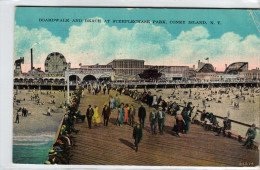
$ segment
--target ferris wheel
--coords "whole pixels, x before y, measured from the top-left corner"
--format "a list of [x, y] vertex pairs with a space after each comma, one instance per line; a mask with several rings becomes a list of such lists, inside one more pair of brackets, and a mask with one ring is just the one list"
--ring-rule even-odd
[[47, 57], [45, 61], [45, 72], [48, 73], [62, 73], [66, 70], [67, 66], [67, 63], [65, 58], [62, 54], [57, 52], [52, 52], [54, 53], [50, 53]]

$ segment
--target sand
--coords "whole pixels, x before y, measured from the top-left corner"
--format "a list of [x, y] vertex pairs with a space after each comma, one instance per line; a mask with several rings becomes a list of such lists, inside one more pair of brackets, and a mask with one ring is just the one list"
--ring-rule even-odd
[[[64, 114], [66, 110], [63, 108], [59, 108], [60, 103], [67, 101], [64, 97], [64, 92], [54, 91], [50, 94], [47, 95], [47, 90], [41, 90], [41, 92], [37, 90], [34, 92], [32, 89], [30, 92], [27, 90], [19, 90], [18, 95], [16, 95], [16, 99], [22, 101], [19, 103], [14, 103], [13, 112], [13, 122], [15, 122], [16, 115], [18, 108], [22, 107], [26, 108], [30, 114], [26, 117], [21, 116], [22, 112], [19, 112], [20, 118], [20, 123], [13, 123], [13, 132], [14, 140], [18, 136], [51, 136], [55, 137], [60, 123]], [[34, 101], [30, 100], [33, 93], [38, 93], [40, 98], [40, 102], [44, 102], [44, 105], [39, 105]], [[51, 116], [46, 116], [47, 111], [49, 106], [52, 109]], [[50, 104], [50, 101], [54, 99], [56, 104]], [[51, 98], [51, 94], [55, 96], [55, 98]], [[14, 94], [16, 94], [16, 90], [14, 90]]]

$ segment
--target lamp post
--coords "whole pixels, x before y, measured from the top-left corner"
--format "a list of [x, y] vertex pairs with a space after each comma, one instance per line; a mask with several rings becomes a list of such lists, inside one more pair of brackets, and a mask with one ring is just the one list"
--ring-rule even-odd
[[69, 71], [70, 63], [67, 63], [67, 103], [69, 106], [70, 102], [69, 104], [70, 100], [70, 90], [69, 87], [70, 89], [69, 80], [69, 75], [70, 77]]

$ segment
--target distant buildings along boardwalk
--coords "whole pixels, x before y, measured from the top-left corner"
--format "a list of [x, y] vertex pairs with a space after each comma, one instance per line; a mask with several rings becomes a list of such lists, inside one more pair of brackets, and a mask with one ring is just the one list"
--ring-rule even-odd
[[226, 67], [225, 71], [221, 72], [216, 71], [216, 66], [215, 68], [211, 62], [203, 63], [199, 59], [197, 69], [194, 64], [193, 67], [185, 66], [181, 66], [149, 65], [145, 65], [145, 60], [129, 59], [115, 59], [107, 64], [82, 65], [80, 62], [79, 67], [71, 68], [71, 63], [68, 63], [64, 55], [58, 52], [52, 52], [46, 57], [44, 67], [45, 67], [43, 72], [41, 68], [33, 68], [33, 52], [31, 48], [31, 70], [26, 73], [23, 72], [21, 67], [24, 62], [24, 56], [14, 62], [15, 67], [14, 72], [14, 82], [48, 82], [65, 83], [68, 78], [73, 82], [96, 80], [123, 81], [142, 81], [139, 75], [140, 74], [149, 69], [154, 69], [161, 73], [159, 80], [163, 81], [184, 80], [215, 80], [219, 81], [232, 80], [260, 80], [260, 71], [258, 67], [252, 70], [248, 70], [248, 62], [239, 62], [233, 63]]

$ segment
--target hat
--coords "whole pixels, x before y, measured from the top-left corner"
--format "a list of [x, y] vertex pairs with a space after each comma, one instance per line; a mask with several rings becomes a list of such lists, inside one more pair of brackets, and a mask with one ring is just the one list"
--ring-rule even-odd
[[178, 112], [177, 110], [177, 115], [180, 115], [181, 113], [180, 109]]
[[162, 107], [159, 107], [159, 110], [162, 110]]
[[250, 125], [253, 127], [256, 127], [256, 125], [254, 124]]
[[57, 141], [59, 144], [63, 144], [63, 142], [59, 139]]

